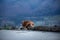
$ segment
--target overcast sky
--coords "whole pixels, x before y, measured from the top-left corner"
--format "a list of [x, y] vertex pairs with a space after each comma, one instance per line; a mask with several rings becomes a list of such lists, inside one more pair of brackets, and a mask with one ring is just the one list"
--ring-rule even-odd
[[35, 25], [46, 25], [50, 26], [55, 25], [60, 25], [60, 4], [59, 6], [60, 0], [0, 0], [0, 19], [2, 22], [3, 23], [5, 22], [3, 21], [13, 23], [18, 23], [18, 25], [20, 21], [21, 22], [23, 20], [33, 20], [35, 23]]

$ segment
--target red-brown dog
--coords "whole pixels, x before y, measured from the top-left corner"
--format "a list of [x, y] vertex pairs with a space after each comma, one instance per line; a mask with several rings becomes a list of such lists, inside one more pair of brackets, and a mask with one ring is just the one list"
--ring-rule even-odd
[[34, 27], [34, 23], [31, 21], [24, 21], [23, 20], [22, 25], [24, 29], [28, 29]]

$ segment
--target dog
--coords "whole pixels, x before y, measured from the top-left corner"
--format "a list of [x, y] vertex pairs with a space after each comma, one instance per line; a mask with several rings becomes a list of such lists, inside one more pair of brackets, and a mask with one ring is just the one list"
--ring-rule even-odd
[[34, 27], [34, 22], [30, 21], [23, 21], [22, 24], [22, 29], [28, 30]]

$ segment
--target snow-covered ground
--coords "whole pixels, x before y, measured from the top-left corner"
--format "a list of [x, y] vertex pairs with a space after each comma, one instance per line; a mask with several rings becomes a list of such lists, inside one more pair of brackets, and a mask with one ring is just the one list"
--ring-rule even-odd
[[51, 32], [47, 32], [37, 31], [22, 31], [10, 30], [0, 30], [0, 40], [60, 40], [60, 33]]

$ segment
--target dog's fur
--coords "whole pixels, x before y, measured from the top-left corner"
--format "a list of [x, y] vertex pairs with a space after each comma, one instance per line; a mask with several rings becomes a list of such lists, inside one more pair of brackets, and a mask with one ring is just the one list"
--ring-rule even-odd
[[23, 21], [22, 24], [23, 28], [27, 29], [30, 28], [34, 27], [34, 23], [31, 21]]

